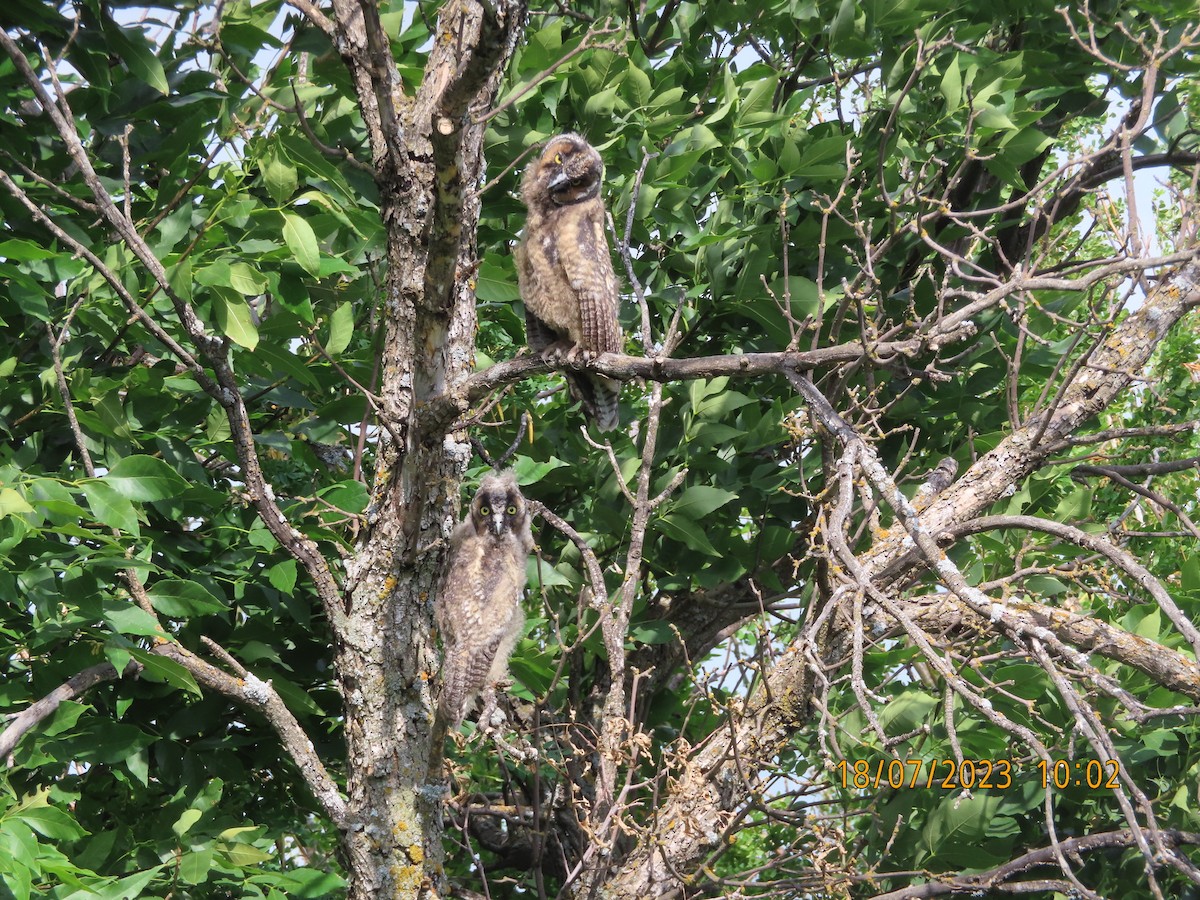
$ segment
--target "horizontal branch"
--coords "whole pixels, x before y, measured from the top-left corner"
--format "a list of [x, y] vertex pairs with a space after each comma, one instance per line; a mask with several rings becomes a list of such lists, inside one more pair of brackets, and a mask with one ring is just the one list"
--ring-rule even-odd
[[813, 350], [719, 355], [689, 358], [640, 357], [611, 353], [600, 354], [592, 362], [555, 365], [536, 356], [526, 356], [497, 363], [464, 379], [445, 393], [431, 400], [424, 413], [433, 423], [445, 423], [466, 412], [472, 404], [499, 387], [556, 370], [592, 371], [623, 381], [640, 378], [650, 381], [664, 382], [723, 377], [748, 377], [810, 370], [868, 359], [884, 365], [897, 357], [913, 358], [926, 351], [935, 351], [946, 344], [972, 337], [977, 332], [972, 322], [961, 322], [951, 329], [938, 329], [928, 334], [904, 340], [867, 344], [857, 341]]
[[1075, 466], [1072, 474], [1109, 476], [1113, 473], [1127, 477], [1140, 477], [1160, 475], [1190, 470], [1200, 470], [1200, 455], [1184, 459], [1134, 464], [1091, 464]]
[[[1013, 877], [1030, 869], [1043, 866], [1057, 866], [1059, 854], [1086, 857], [1094, 851], [1135, 846], [1135, 837], [1129, 829], [1088, 835], [1060, 840], [1057, 844], [1034, 850], [987, 871], [959, 876], [942, 881], [933, 881], [900, 889], [875, 896], [873, 900], [916, 900], [960, 893], [979, 897], [985, 889], [992, 889], [1012, 882]], [[1160, 833], [1165, 844], [1173, 848], [1200, 844], [1200, 834], [1168, 830]], [[884, 880], [889, 877], [885, 872], [876, 876]]]

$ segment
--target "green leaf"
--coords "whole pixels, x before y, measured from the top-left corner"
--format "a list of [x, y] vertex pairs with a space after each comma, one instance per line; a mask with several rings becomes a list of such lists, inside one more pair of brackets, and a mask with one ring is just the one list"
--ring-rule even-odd
[[111, 488], [119, 495], [129, 500], [145, 502], [172, 499], [187, 489], [188, 485], [173, 468], [161, 459], [142, 455], [122, 457], [99, 482]]
[[677, 634], [670, 623], [659, 620], [639, 624], [632, 627], [629, 634], [634, 642], [642, 644], [664, 644], [679, 640]]
[[294, 884], [288, 892], [288, 898], [300, 898], [300, 900], [314, 900], [344, 893], [345, 880], [335, 873], [321, 871], [310, 868], [301, 868], [288, 871], [287, 876]]
[[158, 866], [142, 872], [122, 878], [108, 888], [93, 895], [102, 900], [134, 900], [143, 896], [143, 891], [148, 884], [157, 877], [162, 867]]
[[182, 881], [189, 884], [200, 884], [206, 881], [213, 864], [214, 850], [210, 848], [188, 851], [183, 855], [179, 865], [179, 876]]
[[154, 52], [143, 33], [139, 29], [115, 27], [108, 30], [108, 34], [118, 52], [117, 56], [134, 76], [164, 95], [169, 94], [169, 87], [163, 65]]
[[35, 511], [23, 497], [12, 488], [0, 488], [0, 519], [10, 515], [31, 513]]
[[252, 351], [258, 344], [259, 334], [248, 305], [244, 302], [219, 295], [215, 305], [218, 325], [223, 333], [237, 344]]
[[668, 513], [657, 520], [663, 532], [692, 550], [701, 552], [711, 556], [721, 556], [700, 526], [691, 518]]
[[278, 152], [274, 150], [268, 154], [263, 166], [263, 176], [268, 192], [276, 203], [283, 205], [295, 192], [298, 185], [298, 177], [296, 167], [282, 158]]
[[198, 583], [175, 578], [166, 578], [157, 581], [147, 588], [147, 593], [155, 609], [159, 612], [172, 617], [182, 618], [225, 611], [226, 605]]
[[320, 254], [316, 237], [312, 228], [304, 218], [292, 213], [284, 213], [283, 238], [297, 261], [306, 272], [314, 277], [320, 277]]
[[640, 107], [646, 106], [649, 102], [652, 95], [652, 83], [650, 77], [644, 72], [642, 68], [636, 65], [630, 60], [624, 77], [623, 86], [628, 90], [634, 103]]
[[330, 336], [325, 348], [331, 356], [336, 356], [342, 353], [348, 345], [353, 333], [354, 324], [353, 309], [349, 302], [338, 305], [330, 319]]
[[268, 581], [282, 594], [293, 595], [297, 578], [297, 562], [293, 559], [286, 559], [267, 569]]
[[520, 293], [517, 287], [515, 272], [510, 268], [505, 268], [485, 256], [476, 278], [475, 291], [478, 301], [493, 303], [507, 303], [520, 299]]
[[172, 826], [172, 830], [176, 835], [181, 837], [187, 833], [191, 828], [203, 815], [203, 811], [198, 809], [190, 808], [183, 811], [182, 813]]
[[228, 266], [228, 286], [245, 296], [256, 296], [262, 293], [268, 286], [268, 282], [265, 276], [244, 262], [238, 262]]
[[92, 514], [98, 522], [104, 525], [135, 536], [140, 535], [140, 528], [136, 510], [130, 500], [120, 494], [116, 488], [102, 481], [86, 482], [81, 486]]
[[948, 111], [953, 112], [960, 107], [962, 100], [962, 78], [958, 56], [954, 55], [947, 66], [941, 82], [940, 89], [945, 100]]
[[696, 485], [686, 489], [674, 501], [671, 505], [671, 510], [678, 515], [697, 521], [738, 497], [736, 493], [726, 490], [705, 485]]
[[29, 808], [17, 809], [15, 817], [43, 836], [52, 840], [72, 841], [81, 838], [89, 833], [78, 824], [73, 817], [58, 808], [47, 805], [40, 805]]
[[164, 637], [153, 616], [131, 603], [123, 606], [117, 605], [115, 600], [105, 604], [103, 619], [118, 633], [140, 636]]
[[159, 654], [146, 651], [136, 647], [130, 647], [128, 652], [130, 656], [143, 665], [142, 677], [148, 680], [169, 684], [182, 689], [197, 697], [202, 696], [200, 689], [190, 672], [180, 664]]
[[38, 841], [32, 830], [13, 816], [1, 819], [3, 826], [0, 830], [0, 851], [4, 854], [0, 859], [7, 858], [11, 863], [16, 862], [27, 868], [35, 868], [38, 855]]
[[16, 261], [27, 261], [47, 259], [55, 257], [55, 252], [31, 241], [19, 239], [0, 240], [0, 258]]

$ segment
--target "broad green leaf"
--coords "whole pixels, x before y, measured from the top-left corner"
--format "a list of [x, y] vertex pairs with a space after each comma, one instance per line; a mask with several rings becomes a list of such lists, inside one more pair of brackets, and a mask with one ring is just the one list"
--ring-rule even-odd
[[633, 626], [630, 631], [630, 637], [634, 642], [644, 644], [663, 644], [678, 641], [679, 637], [675, 629], [666, 621], [650, 621]]
[[74, 818], [64, 811], [49, 805], [43, 805], [18, 810], [15, 815], [18, 820], [43, 836], [52, 840], [73, 841], [85, 836], [88, 832], [78, 824]]
[[294, 884], [287, 893], [288, 898], [301, 898], [301, 900], [317, 900], [342, 893], [345, 887], [345, 881], [337, 873], [320, 871], [312, 868], [301, 868], [288, 871], [287, 876]]
[[520, 295], [517, 285], [515, 272], [511, 269], [506, 269], [486, 257], [482, 262], [476, 278], [475, 291], [477, 299], [483, 302], [506, 303], [519, 299]]
[[288, 247], [303, 269], [314, 277], [320, 277], [320, 254], [315, 233], [307, 220], [293, 213], [284, 212], [283, 236]]
[[960, 69], [958, 55], [953, 55], [946, 67], [940, 86], [941, 92], [946, 102], [947, 111], [953, 112], [960, 107], [962, 100], [962, 74]]
[[291, 595], [294, 591], [297, 579], [297, 562], [293, 559], [286, 559], [270, 567], [267, 571], [268, 578], [273, 587], [285, 594]]
[[117, 27], [109, 30], [109, 35], [116, 45], [118, 59], [126, 65], [131, 73], [164, 96], [170, 91], [164, 67], [149, 44], [145, 35], [138, 29]]
[[194, 581], [187, 581], [177, 578], [159, 579], [147, 588], [147, 593], [155, 609], [168, 616], [182, 618], [224, 611], [226, 606], [201, 585]]
[[36, 868], [38, 854], [38, 840], [32, 829], [14, 816], [6, 816], [2, 818], [3, 825], [0, 829], [0, 850], [10, 863], [17, 863], [27, 868]]
[[210, 848], [192, 850], [185, 853], [179, 863], [179, 874], [182, 881], [189, 884], [201, 884], [205, 882], [213, 864], [214, 850]]
[[660, 517], [657, 521], [663, 532], [686, 546], [691, 550], [700, 552], [712, 556], [720, 555], [698, 523], [689, 517], [669, 513]]
[[18, 492], [11, 488], [0, 488], [0, 518], [11, 515], [31, 513], [35, 511]]
[[198, 809], [190, 808], [183, 811], [175, 823], [171, 826], [174, 833], [181, 837], [186, 834], [197, 821], [203, 816], [203, 812]]
[[141, 636], [164, 636], [153, 616], [136, 606], [130, 603], [124, 606], [111, 605], [105, 608], [104, 619], [118, 633]]
[[267, 279], [259, 272], [246, 263], [238, 262], [228, 266], [228, 286], [232, 288], [245, 296], [256, 296], [264, 291], [268, 285]]
[[282, 158], [277, 152], [272, 151], [267, 157], [263, 166], [263, 176], [268, 192], [276, 203], [282, 205], [295, 193], [298, 185], [298, 180], [296, 167]]
[[136, 511], [132, 503], [113, 486], [102, 481], [92, 481], [81, 485], [92, 514], [98, 523], [136, 536], [140, 535], [140, 527]]
[[31, 241], [22, 239], [9, 239], [0, 242], [0, 258], [17, 261], [28, 261], [54, 258], [54, 251]]
[[182, 689], [197, 697], [202, 695], [198, 685], [189, 671], [180, 664], [159, 654], [131, 647], [128, 654], [144, 666], [142, 676], [148, 680], [166, 683]]
[[734, 492], [706, 485], [695, 485], [683, 491], [671, 504], [672, 511], [678, 515], [698, 521], [720, 507], [736, 499], [738, 495]]
[[349, 343], [353, 333], [354, 322], [353, 309], [350, 303], [341, 303], [330, 317], [330, 335], [325, 349], [332, 356], [337, 356], [345, 350]]
[[245, 302], [219, 295], [215, 305], [218, 324], [222, 332], [235, 343], [252, 351], [257, 346], [259, 339], [258, 329], [253, 320], [249, 306]]
[[173, 468], [161, 459], [142, 455], [122, 457], [102, 478], [100, 483], [106, 485], [128, 500], [147, 502], [175, 498], [189, 486]]

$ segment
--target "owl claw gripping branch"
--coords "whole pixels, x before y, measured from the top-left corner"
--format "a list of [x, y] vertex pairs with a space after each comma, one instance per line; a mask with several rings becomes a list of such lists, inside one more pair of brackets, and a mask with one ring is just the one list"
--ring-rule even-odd
[[[600, 353], [621, 351], [623, 341], [618, 319], [619, 294], [605, 230], [605, 208], [599, 192], [604, 168], [598, 152], [579, 135], [568, 133], [550, 139], [540, 157], [525, 171], [520, 193], [529, 213], [524, 233], [515, 251], [519, 286], [525, 306], [528, 343], [531, 349], [553, 364], [590, 363]], [[588, 418], [603, 432], [618, 426], [620, 382], [599, 374], [567, 372], [565, 376], [573, 396], [579, 399]]]

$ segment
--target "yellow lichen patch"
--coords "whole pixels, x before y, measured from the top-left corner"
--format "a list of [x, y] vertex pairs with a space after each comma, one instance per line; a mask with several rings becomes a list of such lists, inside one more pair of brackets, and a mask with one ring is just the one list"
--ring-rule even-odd
[[421, 884], [422, 874], [420, 866], [397, 866], [392, 869], [393, 878], [398, 894], [406, 890], [410, 891]]

